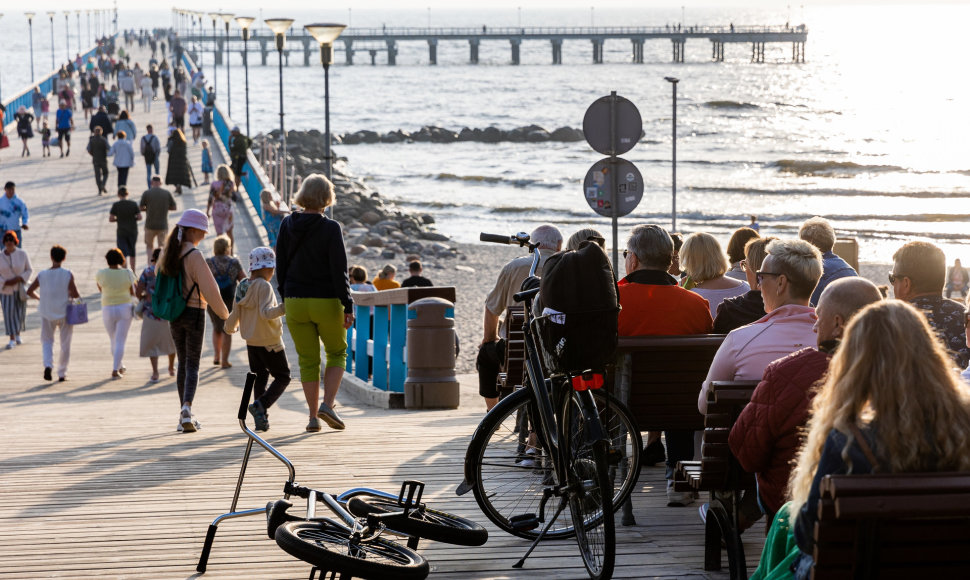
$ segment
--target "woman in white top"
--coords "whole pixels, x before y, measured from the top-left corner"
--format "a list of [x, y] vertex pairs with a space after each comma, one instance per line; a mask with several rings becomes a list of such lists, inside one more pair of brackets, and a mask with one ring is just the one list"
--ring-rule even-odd
[[681, 269], [687, 272], [691, 285], [687, 288], [703, 297], [709, 302], [712, 317], [716, 315], [717, 307], [724, 299], [745, 294], [750, 290], [749, 283], [725, 276], [729, 266], [727, 259], [716, 239], [708, 233], [693, 233], [686, 238], [679, 253]]
[[2, 309], [6, 334], [11, 338], [5, 348], [9, 350], [22, 343], [20, 333], [25, 330], [26, 304], [19, 291], [31, 277], [32, 269], [28, 254], [17, 246], [19, 240], [15, 231], [9, 230], [2, 235], [3, 250], [0, 254], [0, 305]]
[[203, 122], [204, 107], [197, 96], [193, 95], [190, 103], [187, 109], [189, 124], [192, 130], [192, 135], [194, 143], [197, 144], [200, 138], [201, 130]]
[[[50, 255], [52, 262], [52, 267], [39, 273], [26, 292], [30, 298], [39, 299], [38, 312], [41, 317], [41, 341], [45, 380], [52, 380], [54, 332], [59, 330], [60, 349], [57, 372], [59, 381], [65, 381], [67, 366], [69, 361], [73, 326], [66, 321], [66, 312], [68, 303], [71, 298], [80, 298], [72, 272], [61, 265], [66, 257], [66, 250], [58, 244], [51, 248]], [[35, 293], [39, 288], [40, 296]]]

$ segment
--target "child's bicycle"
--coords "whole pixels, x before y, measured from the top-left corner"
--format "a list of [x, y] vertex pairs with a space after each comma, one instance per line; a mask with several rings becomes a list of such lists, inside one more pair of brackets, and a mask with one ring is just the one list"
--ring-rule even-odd
[[[539, 290], [539, 280], [535, 275], [540, 259], [539, 247], [524, 233], [508, 236], [482, 233], [481, 241], [527, 246], [533, 255], [531, 270], [515, 300], [525, 305], [524, 343], [527, 386], [506, 397], [487, 414], [473, 436], [465, 457], [465, 480], [457, 493], [473, 491], [480, 507], [489, 519], [508, 533], [534, 540], [526, 554], [513, 567], [520, 567], [542, 539], [575, 536], [589, 576], [596, 579], [612, 577], [615, 555], [614, 511], [625, 501], [635, 484], [639, 470], [640, 434], [625, 407], [600, 389], [604, 377], [540, 349], [540, 335], [551, 328], [571, 328], [593, 336], [597, 317], [616, 316], [616, 308], [578, 313], [551, 313], [535, 318], [532, 307]], [[568, 521], [558, 520], [568, 508]], [[612, 340], [615, 348], [616, 339], [614, 326]]]
[[[216, 518], [209, 527], [197, 567], [198, 573], [204, 573], [219, 523], [230, 518], [266, 514], [268, 535], [286, 552], [313, 565], [310, 580], [320, 571], [322, 578], [387, 578], [420, 579], [429, 575], [429, 564], [416, 550], [420, 538], [466, 546], [478, 546], [487, 542], [487, 531], [481, 526], [462, 517], [429, 508], [421, 500], [424, 484], [417, 481], [404, 481], [399, 495], [366, 488], [355, 488], [336, 496], [297, 484], [294, 465], [282, 454], [246, 426], [247, 409], [256, 375], [248, 373], [238, 415], [239, 423], [248, 440], [230, 511]], [[285, 465], [289, 474], [283, 488], [283, 498], [269, 503], [263, 508], [236, 510], [240, 492], [254, 442], [260, 445]], [[287, 513], [293, 495], [307, 500], [305, 516], [300, 517]], [[337, 518], [318, 517], [315, 510], [318, 503], [325, 505]], [[406, 547], [382, 536], [385, 532], [408, 538]]]

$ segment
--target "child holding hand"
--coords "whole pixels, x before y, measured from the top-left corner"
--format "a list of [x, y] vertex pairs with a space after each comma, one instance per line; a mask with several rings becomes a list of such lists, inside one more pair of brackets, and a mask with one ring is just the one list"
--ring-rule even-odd
[[[276, 257], [274, 251], [267, 247], [257, 247], [250, 252], [250, 277], [240, 282], [235, 292], [232, 310], [225, 323], [225, 333], [232, 334], [238, 330], [246, 342], [250, 369], [256, 376], [254, 387], [255, 400], [248, 408], [254, 419], [256, 431], [265, 431], [269, 429], [268, 410], [282, 394], [290, 382], [291, 377], [282, 339], [282, 317], [285, 312], [284, 305], [279, 303], [270, 282], [276, 267]], [[274, 381], [266, 388], [270, 376]]]

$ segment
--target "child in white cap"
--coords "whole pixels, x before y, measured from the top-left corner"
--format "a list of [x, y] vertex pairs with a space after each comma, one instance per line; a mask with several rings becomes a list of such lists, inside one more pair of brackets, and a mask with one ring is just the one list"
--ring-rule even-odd
[[[231, 334], [238, 330], [247, 344], [247, 351], [251, 372], [257, 375], [254, 385], [255, 400], [248, 408], [254, 419], [256, 430], [265, 431], [269, 430], [268, 410], [282, 394], [291, 381], [290, 372], [283, 344], [281, 318], [285, 312], [284, 305], [278, 303], [275, 292], [269, 282], [275, 272], [276, 258], [274, 251], [267, 247], [257, 247], [250, 252], [250, 277], [237, 285], [232, 310], [225, 324], [225, 332]], [[274, 381], [266, 388], [270, 376]]]

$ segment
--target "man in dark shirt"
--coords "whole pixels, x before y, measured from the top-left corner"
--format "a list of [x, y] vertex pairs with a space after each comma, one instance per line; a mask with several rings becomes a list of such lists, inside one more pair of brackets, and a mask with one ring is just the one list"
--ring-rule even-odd
[[970, 349], [967, 345], [964, 306], [958, 302], [943, 298], [943, 291], [946, 281], [946, 261], [944, 253], [939, 247], [927, 242], [915, 241], [904, 245], [893, 255], [894, 265], [888, 279], [892, 285], [895, 298], [909, 302], [922, 311], [960, 369], [966, 369], [970, 358]]
[[109, 221], [117, 223], [116, 243], [117, 247], [129, 260], [129, 267], [135, 271], [135, 246], [137, 239], [137, 223], [142, 217], [138, 204], [128, 199], [128, 192], [126, 186], [120, 186], [118, 192], [119, 201], [112, 205], [109, 215]]
[[177, 205], [170, 191], [162, 187], [160, 176], [156, 175], [151, 179], [151, 187], [143, 193], [138, 207], [146, 213], [144, 241], [146, 245], [146, 255], [149, 262], [154, 249], [156, 240], [159, 248], [163, 247], [168, 231], [168, 213], [177, 209]]
[[103, 130], [101, 126], [95, 126], [87, 147], [87, 152], [91, 155], [95, 174], [96, 183], [98, 187], [98, 196], [103, 195], [106, 191], [106, 185], [108, 174], [107, 155], [110, 147], [107, 140], [103, 135]]
[[242, 134], [238, 126], [234, 126], [231, 130], [229, 141], [229, 153], [231, 161], [231, 165], [235, 178], [236, 187], [239, 188], [243, 171], [247, 158], [247, 152], [251, 145], [251, 139], [247, 136]]
[[431, 280], [422, 276], [423, 267], [420, 261], [415, 260], [409, 263], [409, 270], [410, 276], [400, 284], [402, 288], [413, 287], [430, 287], [434, 285]]

